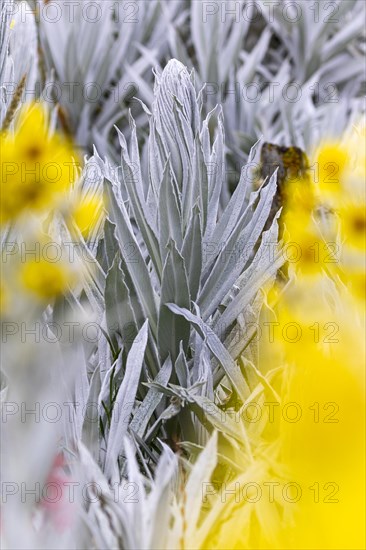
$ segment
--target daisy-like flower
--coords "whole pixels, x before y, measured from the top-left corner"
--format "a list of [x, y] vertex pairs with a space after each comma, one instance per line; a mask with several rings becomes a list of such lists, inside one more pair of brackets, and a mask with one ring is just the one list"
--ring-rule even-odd
[[366, 247], [366, 203], [363, 201], [358, 202], [350, 201], [345, 198], [345, 202], [340, 206], [338, 210], [340, 221], [341, 232], [345, 243], [347, 247], [350, 247], [360, 251], [365, 251]]
[[49, 135], [45, 109], [39, 104], [30, 104], [23, 108], [14, 137], [10, 132], [1, 135], [1, 151], [2, 163], [0, 220], [2, 224], [15, 220], [22, 214], [30, 210], [41, 212], [53, 207], [59, 198], [68, 191], [75, 177], [75, 155], [70, 142], [57, 133]]
[[287, 232], [285, 236], [285, 244], [286, 258], [294, 270], [304, 275], [314, 276], [319, 274], [331, 264], [337, 262], [337, 258], [334, 254], [334, 249], [323, 239], [316, 221], [311, 217], [310, 213], [303, 210], [290, 209], [285, 212], [284, 218], [284, 222]]
[[65, 292], [74, 280], [74, 275], [70, 268], [66, 263], [56, 262], [50, 262], [44, 259], [40, 259], [39, 261], [35, 260], [28, 261], [22, 265], [20, 272], [20, 277], [23, 289], [32, 294], [39, 299], [47, 301]]
[[315, 181], [317, 181], [318, 189], [321, 201], [333, 203], [342, 191], [345, 176], [350, 165], [351, 158], [347, 149], [340, 144], [335, 142], [329, 142], [322, 145], [318, 150], [315, 159]]

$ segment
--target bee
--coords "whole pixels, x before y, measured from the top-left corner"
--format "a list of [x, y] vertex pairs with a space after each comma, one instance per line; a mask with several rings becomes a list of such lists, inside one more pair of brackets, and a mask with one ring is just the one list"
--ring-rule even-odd
[[[260, 183], [271, 177], [277, 168], [277, 190], [273, 202], [271, 211], [265, 229], [269, 228], [278, 210], [286, 205], [287, 183], [291, 180], [296, 180], [305, 179], [309, 169], [309, 163], [306, 154], [298, 147], [293, 146], [287, 147], [265, 142], [261, 148], [259, 177]], [[281, 220], [279, 220], [280, 230], [281, 232]]]

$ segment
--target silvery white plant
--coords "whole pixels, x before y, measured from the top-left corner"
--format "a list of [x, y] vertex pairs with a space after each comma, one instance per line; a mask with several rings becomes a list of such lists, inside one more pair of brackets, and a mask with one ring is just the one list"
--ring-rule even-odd
[[[147, 166], [141, 167], [135, 125], [132, 119], [130, 147], [120, 133], [122, 152], [121, 180], [106, 165], [104, 170], [109, 220], [106, 226], [104, 263], [107, 268], [105, 290], [106, 328], [117, 352], [122, 347], [127, 351], [131, 351], [131, 338], [137, 337], [148, 319], [149, 330], [146, 334], [146, 366], [141, 372], [144, 380], [150, 384], [149, 393], [140, 389], [140, 403], [133, 416], [131, 429], [148, 444], [157, 432], [170, 441], [172, 437], [203, 443], [195, 415], [216, 427], [215, 408], [210, 416], [206, 404], [212, 401], [222, 381], [243, 403], [251, 391], [236, 361], [248, 342], [237, 338], [238, 321], [245, 330], [246, 319], [242, 312], [250, 307], [261, 286], [273, 277], [281, 262], [281, 255], [267, 244], [277, 242], [277, 222], [264, 234], [261, 247], [257, 250], [270, 210], [276, 187], [275, 175], [260, 191], [252, 192], [250, 173], [244, 171], [235, 193], [223, 209], [219, 206], [222, 188], [226, 185], [223, 122], [220, 108], [215, 108], [203, 121], [200, 116], [200, 102], [187, 69], [176, 60], [172, 60], [157, 78], [153, 108], [150, 119]], [[155, 410], [162, 398], [157, 389], [170, 398], [170, 406]], [[116, 456], [110, 461], [107, 447], [106, 474], [111, 475], [116, 462]], [[115, 365], [108, 362], [108, 373], [113, 369], [115, 375], [121, 368], [122, 354]], [[166, 422], [178, 414], [179, 424], [170, 420], [166, 429]], [[122, 451], [120, 437], [115, 452]]]
[[[90, 150], [93, 144], [97, 146], [101, 154], [107, 153], [113, 125], [121, 122], [127, 115], [128, 107], [136, 94], [148, 104], [152, 101], [151, 68], [166, 50], [164, 27], [168, 20], [175, 17], [180, 7], [180, 1], [167, 5], [163, 12], [158, 1], [147, 2], [143, 1], [131, 2], [124, 0], [99, 0], [92, 5], [87, 0], [83, 0], [71, 9], [66, 9], [67, 4], [61, 2], [59, 9], [60, 16], [56, 18], [47, 14], [46, 7], [40, 6], [38, 18], [40, 37], [43, 48], [44, 62], [49, 75], [54, 71], [54, 98], [64, 110], [65, 123], [80, 146]], [[47, 97], [52, 96], [52, 92], [48, 91]]]
[[[337, 136], [345, 129], [348, 119], [342, 116], [335, 127], [334, 120], [336, 112], [346, 110], [362, 96], [365, 84], [363, 67], [364, 59], [364, 25], [365, 3], [357, 1], [328, 3], [323, 0], [312, 5], [307, 2], [277, 2], [272, 4], [260, 1], [254, 3], [241, 0], [240, 2], [212, 3], [192, 2], [188, 22], [190, 29], [187, 33], [191, 40], [190, 47], [195, 51], [195, 59], [189, 56], [179, 35], [179, 30], [172, 25], [171, 40], [173, 55], [185, 63], [196, 67], [198, 82], [207, 84], [206, 102], [209, 107], [218, 99], [223, 105], [228, 143], [238, 169], [259, 137], [263, 136], [266, 141], [312, 149], [319, 141], [318, 134], [326, 131]], [[364, 106], [358, 102], [359, 113]]]
[[[83, 0], [71, 9], [60, 3], [59, 11], [42, 1], [29, 0], [30, 6], [34, 8], [42, 47], [39, 65], [35, 47], [14, 51], [15, 64], [33, 73], [43, 66], [37, 87], [33, 75], [27, 87], [61, 106], [59, 118], [65, 128], [75, 136], [79, 145], [90, 150], [96, 144], [101, 155], [108, 153], [115, 161], [118, 144], [113, 138], [113, 125], [117, 124], [128, 135], [128, 108], [133, 106], [138, 129], [144, 124], [144, 117], [135, 96], [150, 106], [153, 98], [152, 89], [151, 66], [164, 64], [169, 57], [175, 57], [190, 68], [195, 68], [198, 87], [203, 87], [203, 105], [206, 113], [218, 103], [222, 103], [225, 116], [226, 142], [238, 173], [258, 137], [281, 144], [312, 148], [317, 144], [319, 132], [326, 128], [337, 135], [344, 130], [344, 122], [333, 123], [335, 111], [345, 112], [349, 107], [363, 109], [356, 100], [362, 96], [365, 83], [363, 75], [364, 43], [364, 3], [360, 0], [328, 3], [324, 0], [313, 5], [303, 2], [287, 3], [283, 0], [273, 5], [259, 1], [219, 2], [130, 2], [122, 0], [97, 2], [93, 9]], [[34, 44], [34, 23], [26, 1], [15, 4], [17, 17], [23, 12], [22, 35], [28, 44]], [[15, 0], [6, 0], [7, 12]], [[4, 32], [4, 45], [9, 31], [8, 27]], [[251, 93], [258, 95], [253, 101]]]
[[[215, 108], [205, 119], [200, 116], [200, 100], [193, 83], [193, 77], [182, 64], [173, 59], [157, 77], [152, 114], [144, 107], [151, 124], [146, 165], [140, 163], [135, 124], [131, 117], [131, 144], [120, 134], [122, 166], [119, 172], [96, 154], [89, 162], [98, 165], [103, 178], [88, 182], [85, 173], [80, 184], [98, 189], [104, 181], [108, 215], [98, 247], [92, 241], [81, 244], [95, 264], [83, 287], [45, 312], [43, 322], [76, 319], [80, 311], [92, 311], [105, 336], [94, 345], [81, 340], [55, 343], [63, 371], [55, 364], [53, 370], [65, 380], [56, 393], [47, 377], [30, 392], [26, 375], [27, 362], [7, 380], [11, 391], [4, 402], [45, 403], [51, 400], [69, 403], [67, 421], [53, 426], [46, 422], [26, 424], [29, 437], [44, 442], [17, 460], [6, 464], [2, 479], [16, 479], [42, 483], [49, 478], [52, 458], [61, 449], [66, 459], [69, 481], [87, 489], [87, 495], [76, 492], [76, 508], [71, 512], [78, 518], [63, 538], [54, 539], [54, 527], [41, 517], [35, 532], [35, 502], [22, 510], [27, 526], [22, 536], [14, 527], [14, 518], [22, 504], [20, 498], [10, 498], [6, 511], [8, 526], [3, 542], [10, 547], [65, 547], [178, 548], [182, 537], [193, 545], [203, 503], [198, 492], [203, 481], [208, 482], [216, 463], [214, 438], [198, 459], [185, 488], [178, 457], [167, 447], [186, 442], [186, 459], [199, 453], [215, 428], [221, 430], [235, 448], [248, 440], [234, 422], [223, 421], [218, 404], [223, 395], [235, 396], [242, 404], [260, 391], [262, 379], [251, 367], [251, 354], [255, 351], [249, 339], [236, 338], [236, 331], [257, 316], [262, 300], [259, 288], [274, 276], [283, 259], [266, 245], [277, 242], [277, 221], [263, 234], [276, 186], [275, 176], [261, 189], [253, 193], [250, 169], [244, 170], [235, 195], [221, 204], [222, 190], [226, 185], [223, 122], [220, 108]], [[25, 444], [25, 434], [14, 421], [5, 428], [13, 446]], [[33, 350], [37, 377], [47, 367], [42, 346]], [[124, 498], [126, 480], [138, 488], [138, 503], [131, 503]], [[244, 351], [249, 363], [237, 361]], [[90, 418], [90, 409], [97, 404], [97, 414]], [[157, 530], [157, 517], [167, 529]], [[12, 362], [22, 365], [22, 359], [15, 355]], [[38, 460], [41, 452], [50, 460]], [[28, 348], [20, 346], [19, 351], [27, 353]], [[57, 224], [55, 230], [67, 231]], [[97, 499], [92, 485], [97, 486]]]
[[4, 124], [9, 106], [13, 112], [9, 114], [6, 126], [10, 124], [21, 101], [30, 100], [37, 97], [38, 67], [38, 42], [35, 18], [32, 12], [28, 12], [26, 20], [22, 16], [25, 9], [30, 9], [26, 1], [17, 3], [13, 0], [3, 0], [1, 8], [0, 35], [0, 126]]

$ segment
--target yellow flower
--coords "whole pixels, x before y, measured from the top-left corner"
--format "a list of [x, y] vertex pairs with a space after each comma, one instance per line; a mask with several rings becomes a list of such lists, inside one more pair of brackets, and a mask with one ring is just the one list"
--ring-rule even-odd
[[[332, 307], [329, 298], [333, 288], [333, 299], [337, 302], [333, 283], [322, 276], [317, 283], [302, 278], [294, 285], [287, 288], [276, 308], [278, 325], [274, 330], [275, 339], [274, 344], [279, 343], [284, 352], [283, 387], [279, 392], [282, 402], [278, 405], [280, 424], [278, 443], [280, 451], [277, 460], [286, 474], [288, 483], [297, 485], [299, 500], [291, 503], [284, 516], [280, 517], [273, 502], [267, 505], [264, 523], [281, 525], [280, 532], [268, 537], [267, 529], [256, 522], [256, 535], [233, 548], [314, 549], [365, 548], [364, 529], [365, 505], [364, 491], [365, 473], [365, 417], [364, 374], [365, 353], [363, 321], [354, 316], [352, 303], [345, 300]], [[215, 546], [229, 548], [231, 540], [235, 542], [236, 534], [230, 535], [245, 521], [243, 528], [247, 533], [250, 527], [249, 520], [237, 514], [228, 519], [226, 545]], [[270, 481], [282, 481], [272, 477]]]
[[[364, 191], [364, 184], [366, 176], [366, 129], [365, 122], [361, 121], [357, 125], [352, 126], [346, 137], [346, 144], [351, 160], [347, 173], [347, 179], [350, 184], [358, 186]], [[347, 185], [348, 189], [351, 185]]]
[[[200, 548], [204, 550], [238, 550], [276, 548], [283, 548], [281, 533], [283, 531], [285, 519], [284, 512], [286, 505], [282, 495], [285, 484], [267, 461], [259, 457], [240, 475], [229, 482], [216, 485], [217, 498], [205, 521], [211, 521], [211, 529], [207, 528], [203, 521], [203, 529], [207, 532], [207, 536]], [[187, 547], [194, 548], [194, 539]]]
[[[282, 416], [281, 440], [283, 461], [292, 472], [292, 479], [297, 481], [303, 488], [303, 496], [294, 519], [294, 528], [287, 527], [291, 548], [364, 548], [364, 513], [365, 423], [365, 399], [363, 393], [364, 382], [362, 373], [364, 361], [363, 353], [358, 347], [359, 342], [353, 342], [353, 352], [348, 346], [350, 342], [342, 339], [342, 326], [338, 335], [338, 353], [327, 354], [319, 347], [299, 346], [298, 361], [288, 368], [287, 390], [284, 396], [284, 403], [292, 403], [292, 416], [288, 418]], [[358, 370], [346, 357], [351, 353], [358, 354]], [[297, 413], [296, 422], [292, 419]]]
[[312, 179], [308, 176], [304, 176], [297, 179], [289, 179], [284, 190], [284, 211], [290, 211], [294, 209], [297, 211], [302, 211], [305, 213], [311, 213], [316, 204], [315, 200], [315, 196]]
[[2, 135], [0, 142], [2, 162], [0, 222], [4, 223], [14, 220], [27, 210], [42, 211], [54, 207], [58, 199], [71, 187], [75, 174], [75, 156], [71, 144], [59, 134], [48, 135], [47, 119], [45, 111], [41, 105], [32, 104], [25, 107], [21, 114], [14, 138], [8, 133]]
[[20, 275], [23, 287], [38, 298], [42, 300], [49, 300], [67, 291], [69, 284], [73, 282], [74, 278], [70, 269], [64, 263], [56, 262], [50, 262], [42, 259], [38, 261], [34, 260], [25, 263], [22, 267]]
[[332, 201], [342, 189], [345, 173], [350, 163], [350, 156], [346, 148], [335, 142], [330, 142], [322, 145], [318, 151], [316, 156], [315, 167], [315, 180], [318, 181], [318, 187], [322, 198]]
[[366, 202], [359, 202], [346, 202], [338, 209], [342, 234], [346, 245], [364, 252], [366, 245]]
[[287, 231], [284, 238], [285, 242], [284, 254], [289, 263], [295, 271], [305, 275], [317, 275], [332, 264], [337, 263], [338, 259], [335, 254], [335, 247], [330, 243], [325, 242], [321, 235], [317, 224], [308, 211], [294, 209], [290, 209], [285, 212], [283, 221]]
[[102, 213], [103, 207], [103, 202], [101, 198], [95, 195], [89, 194], [82, 198], [80, 202], [76, 205], [73, 211], [73, 218], [80, 231], [84, 238], [88, 237], [93, 230], [100, 219]]
[[354, 297], [361, 307], [363, 313], [364, 312], [366, 297], [366, 271], [361, 269], [357, 270], [347, 270], [344, 277], [348, 288]]

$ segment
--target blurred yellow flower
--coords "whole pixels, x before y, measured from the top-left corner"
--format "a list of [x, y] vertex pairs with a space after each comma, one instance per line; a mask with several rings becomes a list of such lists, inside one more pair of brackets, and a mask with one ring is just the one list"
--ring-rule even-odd
[[285, 212], [294, 210], [297, 212], [301, 211], [305, 213], [310, 213], [316, 205], [314, 188], [311, 178], [306, 175], [297, 179], [288, 179], [284, 192], [284, 208]]
[[294, 285], [288, 287], [275, 307], [277, 322], [269, 348], [279, 344], [283, 351], [282, 387], [279, 391], [281, 402], [277, 404], [274, 421], [280, 429], [276, 441], [266, 449], [262, 444], [261, 450], [267, 461], [255, 456], [252, 465], [218, 492], [217, 500], [204, 522], [212, 519], [213, 525], [202, 549], [289, 549], [311, 549], [336, 550], [349, 548], [360, 549], [365, 547], [365, 412], [364, 375], [365, 354], [363, 322], [356, 319], [351, 302], [341, 301], [336, 307], [329, 298], [335, 284], [324, 276], [315, 281], [300, 277]]
[[[340, 282], [319, 272], [316, 278], [303, 277], [301, 271], [282, 292], [278, 301], [278, 284], [268, 294], [267, 299], [272, 305], [274, 314], [272, 340], [260, 340], [260, 347], [268, 348], [267, 360], [273, 361], [275, 350], [282, 350], [282, 388], [276, 388], [282, 401], [277, 403], [279, 414], [273, 418], [279, 425], [276, 440], [268, 448], [267, 456], [272, 456], [272, 465], [260, 479], [254, 471], [245, 479], [239, 476], [228, 487], [227, 496], [216, 504], [215, 523], [203, 548], [267, 549], [328, 549], [365, 548], [365, 417], [366, 407], [364, 391], [365, 383], [364, 303], [365, 281], [365, 269], [344, 270], [342, 278], [352, 293], [355, 301], [347, 298], [347, 291]], [[303, 245], [309, 235], [317, 236], [315, 221], [308, 215], [290, 211], [284, 214], [293, 236]], [[246, 497], [248, 493], [242, 490], [239, 500], [229, 492], [235, 487], [245, 488], [245, 480], [254, 488], [254, 499], [251, 503]], [[259, 458], [255, 457], [253, 466], [259, 467]], [[283, 489], [294, 488], [295, 494]], [[362, 303], [361, 312], [355, 305]]]
[[324, 143], [319, 149], [315, 158], [315, 181], [318, 181], [318, 187], [320, 194], [323, 199], [332, 201], [342, 189], [345, 172], [349, 165], [350, 161], [350, 156], [345, 147], [336, 142]]
[[[359, 371], [348, 362], [346, 352], [350, 353], [349, 347], [341, 353], [326, 354], [323, 347], [312, 345], [311, 349], [299, 345], [298, 361], [288, 368], [287, 379], [287, 390], [284, 396], [284, 402], [293, 403], [294, 410], [298, 412], [297, 420], [282, 418], [281, 443], [282, 462], [291, 470], [291, 476], [307, 490], [296, 511], [294, 526], [288, 525], [286, 529], [291, 548], [364, 548], [364, 526], [365, 500], [364, 496], [365, 446], [365, 407], [363, 367], [364, 357], [361, 349], [357, 349]], [[335, 348], [345, 346], [340, 334]]]
[[361, 251], [365, 251], [366, 247], [366, 202], [349, 202], [345, 196], [344, 201], [338, 210], [340, 221], [342, 236], [346, 245]]
[[[273, 468], [272, 464], [259, 456], [245, 471], [230, 482], [224, 483], [216, 486], [217, 499], [207, 517], [206, 522], [212, 522], [212, 527], [208, 530], [208, 535], [201, 546], [202, 550], [231, 550], [277, 548], [283, 548], [281, 534], [284, 524], [286, 503], [283, 497], [283, 488], [286, 483]], [[193, 543], [187, 548], [194, 548]]]
[[284, 254], [292, 269], [304, 275], [316, 275], [320, 273], [331, 264], [336, 263], [335, 249], [331, 243], [327, 243], [322, 237], [318, 225], [308, 212], [293, 209], [285, 211], [283, 221], [287, 231], [284, 238], [285, 243]]
[[88, 237], [98, 223], [101, 217], [103, 209], [103, 201], [101, 197], [89, 194], [81, 198], [74, 208], [72, 214], [75, 222], [84, 238]]
[[360, 306], [363, 313], [365, 311], [366, 291], [366, 269], [348, 269], [343, 275], [343, 279], [345, 282], [352, 295], [356, 300], [356, 301]]
[[49, 300], [65, 292], [74, 281], [74, 277], [72, 272], [68, 266], [64, 263], [58, 262], [50, 262], [43, 259], [38, 260], [33, 260], [25, 263], [20, 270], [20, 275], [22, 284], [25, 290], [33, 294], [38, 298], [42, 300]]
[[14, 138], [9, 132], [1, 134], [0, 141], [2, 164], [0, 222], [5, 223], [13, 220], [28, 210], [42, 211], [53, 207], [59, 197], [69, 189], [75, 177], [75, 155], [70, 142], [57, 133], [50, 136], [48, 132], [47, 117], [44, 108], [39, 104], [30, 104], [23, 108], [18, 123]]

